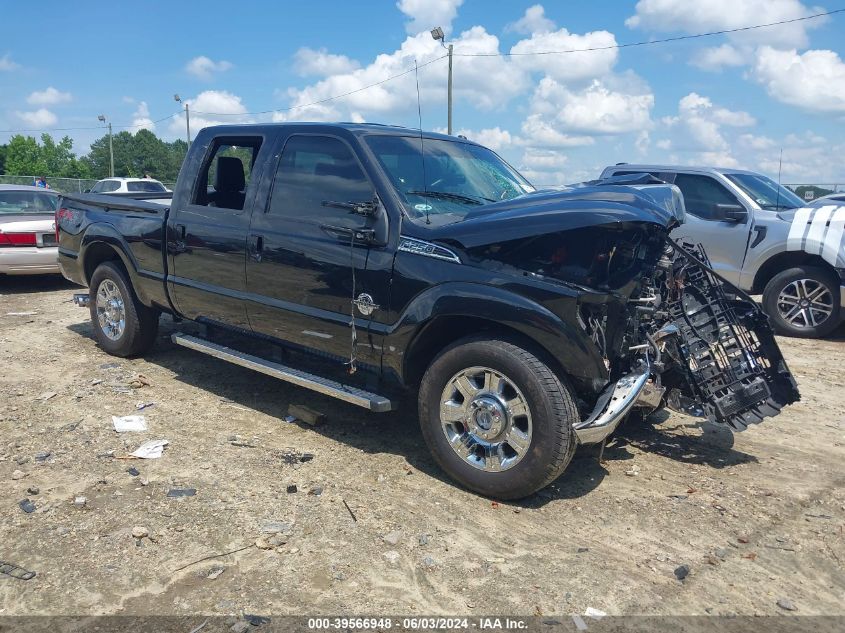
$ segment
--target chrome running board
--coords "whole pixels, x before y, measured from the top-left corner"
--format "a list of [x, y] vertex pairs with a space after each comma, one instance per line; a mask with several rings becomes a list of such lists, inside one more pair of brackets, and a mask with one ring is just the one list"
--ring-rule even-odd
[[243, 367], [251, 369], [273, 377], [367, 409], [374, 412], [386, 412], [395, 409], [394, 404], [389, 398], [301, 371], [220, 345], [204, 339], [176, 332], [170, 337], [173, 343]]

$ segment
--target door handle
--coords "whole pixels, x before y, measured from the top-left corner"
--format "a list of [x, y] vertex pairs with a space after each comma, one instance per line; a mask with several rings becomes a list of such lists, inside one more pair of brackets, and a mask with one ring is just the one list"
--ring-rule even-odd
[[375, 230], [367, 228], [352, 228], [329, 225], [321, 225], [322, 230], [336, 238], [343, 241], [353, 241], [365, 244], [372, 244], [375, 240]]
[[176, 224], [175, 226], [177, 234], [179, 238], [179, 239], [184, 240], [186, 237], [186, 226], [183, 224]]
[[257, 235], [250, 235], [249, 246], [249, 252], [250, 258], [254, 260], [256, 263], [260, 263], [262, 259], [262, 254], [264, 245], [263, 236]]

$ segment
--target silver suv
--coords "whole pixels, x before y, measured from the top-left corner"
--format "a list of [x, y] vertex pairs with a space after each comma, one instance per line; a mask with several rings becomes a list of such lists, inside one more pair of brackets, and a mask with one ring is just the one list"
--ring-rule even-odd
[[678, 187], [684, 196], [687, 213], [687, 221], [672, 233], [675, 239], [702, 243], [717, 273], [746, 292], [763, 294], [763, 306], [777, 332], [785, 335], [805, 337], [822, 337], [831, 333], [845, 316], [845, 204], [834, 200], [821, 206], [809, 207], [794, 193], [764, 175], [744, 170], [656, 165], [620, 164], [605, 168], [601, 178], [647, 173]]

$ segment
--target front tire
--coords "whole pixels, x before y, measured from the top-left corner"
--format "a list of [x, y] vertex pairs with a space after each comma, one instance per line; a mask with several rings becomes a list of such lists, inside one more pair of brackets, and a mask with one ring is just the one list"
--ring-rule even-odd
[[836, 276], [823, 268], [811, 266], [798, 266], [786, 270], [774, 276], [766, 286], [763, 296], [763, 305], [766, 313], [770, 316], [773, 327], [778, 334], [795, 337], [816, 338], [827, 336], [836, 328], [840, 321], [840, 283]]
[[131, 287], [122, 268], [116, 262], [108, 261], [99, 265], [91, 277], [89, 288], [89, 306], [95, 337], [100, 347], [110, 354], [121, 357], [128, 357], [140, 354], [150, 349], [154, 343], [158, 328], [159, 312], [142, 304]]
[[537, 355], [511, 341], [493, 338], [472, 338], [459, 341], [443, 350], [433, 361], [425, 373], [419, 391], [419, 411], [422, 434], [436, 462], [454, 479], [467, 488], [483, 495], [505, 500], [523, 498], [541, 489], [559, 477], [572, 459], [577, 441], [572, 425], [579, 419], [574, 401], [568, 388]]

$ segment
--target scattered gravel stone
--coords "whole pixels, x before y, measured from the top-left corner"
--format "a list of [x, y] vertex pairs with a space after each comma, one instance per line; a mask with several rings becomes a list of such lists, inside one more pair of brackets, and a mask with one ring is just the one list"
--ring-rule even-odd
[[299, 457], [299, 461], [303, 463], [309, 462], [313, 460], [315, 456], [311, 453], [304, 453]]
[[211, 580], [213, 580], [220, 576], [225, 570], [225, 567], [213, 567], [209, 572], [206, 577]]
[[640, 471], [639, 467], [637, 465], [633, 465], [630, 469], [625, 471], [625, 475], [633, 477], [638, 475]]
[[789, 611], [793, 611], [797, 610], [797, 609], [792, 601], [786, 598], [779, 598], [776, 603], [779, 608]]
[[87, 498], [84, 496], [78, 496], [74, 498], [74, 505], [79, 508], [84, 508], [87, 504]]
[[260, 537], [255, 541], [255, 545], [258, 549], [265, 550], [269, 550], [274, 548], [274, 546], [270, 544], [269, 540], [264, 537]]
[[389, 533], [383, 536], [384, 543], [395, 546], [401, 541], [402, 537], [402, 532], [397, 530]]
[[316, 486], [310, 489], [308, 494], [312, 496], [318, 496], [322, 495], [323, 489], [321, 486]]
[[17, 469], [15, 470], [14, 470], [11, 476], [12, 481], [13, 480], [19, 480], [27, 475], [22, 471], [18, 469]]
[[133, 538], [137, 539], [141, 539], [149, 536], [149, 532], [147, 528], [142, 526], [136, 526], [132, 528], [131, 534]]
[[130, 475], [134, 477], [140, 475], [140, 471], [135, 467], [131, 467], [127, 469], [127, 471]]
[[580, 547], [577, 549], [577, 553], [585, 553], [589, 551], [589, 548], [585, 547]]
[[28, 499], [24, 499], [19, 502], [19, 506], [23, 512], [27, 513], [27, 514], [35, 512], [36, 507], [34, 503]]
[[56, 528], [56, 534], [60, 536], [64, 536], [70, 533], [71, 529], [69, 527], [63, 526], [59, 526], [61, 527]]
[[50, 457], [52, 453], [49, 451], [41, 451], [34, 456], [35, 461], [38, 462], [42, 462], [46, 461]]
[[195, 488], [171, 488], [167, 493], [167, 497], [174, 498], [188, 497], [195, 496], [197, 492]]
[[419, 535], [418, 540], [420, 546], [424, 546], [429, 544], [431, 537], [429, 534], [423, 534]]
[[283, 545], [287, 544], [288, 540], [287, 536], [281, 533], [276, 533], [267, 540], [268, 544], [273, 547], [279, 547]]
[[684, 581], [685, 578], [689, 575], [690, 571], [690, 565], [684, 564], [678, 567], [674, 570], [674, 574], [676, 578], [680, 581]]
[[288, 494], [292, 494], [297, 493], [298, 489], [296, 485], [288, 485], [286, 489], [286, 490]]
[[389, 563], [394, 565], [398, 563], [401, 557], [400, 553], [394, 550], [390, 550], [383, 553], [383, 556]]
[[434, 558], [427, 556], [422, 559], [421, 563], [424, 568], [431, 570], [436, 568], [437, 564]]
[[35, 486], [31, 486], [27, 489], [27, 493], [34, 496], [39, 494], [41, 490], [37, 487]]
[[729, 551], [725, 548], [717, 548], [714, 552], [715, 556], [723, 560], [727, 557]]
[[289, 534], [292, 530], [292, 525], [291, 523], [276, 521], [269, 521], [262, 524], [261, 532], [265, 534], [273, 534], [280, 533]]
[[251, 626], [249, 622], [244, 620], [240, 620], [230, 627], [230, 631], [234, 633], [245, 633]]

